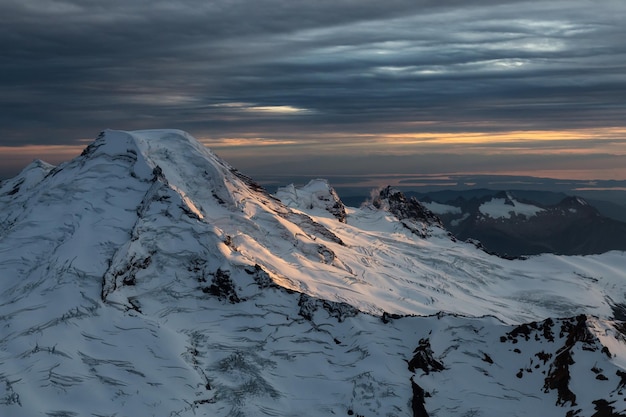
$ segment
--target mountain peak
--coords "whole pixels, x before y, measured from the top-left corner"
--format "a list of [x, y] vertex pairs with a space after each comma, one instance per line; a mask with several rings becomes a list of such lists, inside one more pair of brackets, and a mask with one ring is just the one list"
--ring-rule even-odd
[[4, 181], [0, 181], [0, 202], [3, 198], [11, 199], [20, 192], [24, 192], [29, 190], [41, 181], [55, 167], [39, 159], [36, 159], [28, 165], [14, 178]]
[[242, 175], [189, 134], [180, 130], [163, 129], [159, 130], [124, 131], [110, 130], [103, 131], [94, 142], [85, 149], [78, 164], [84, 165], [89, 161], [94, 165], [107, 164], [129, 164], [131, 176], [143, 181], [161, 180], [178, 193], [192, 211], [200, 213], [205, 206], [209, 207], [217, 203], [227, 206], [232, 209], [243, 208], [251, 195], [263, 194], [267, 198], [265, 191], [248, 178]]
[[562, 200], [558, 203], [557, 207], [571, 209], [579, 209], [583, 210], [587, 212], [594, 212], [599, 215], [600, 213], [591, 205], [583, 198], [578, 196], [568, 196]]
[[314, 179], [302, 187], [297, 187], [293, 184], [278, 189], [276, 195], [283, 203], [290, 207], [308, 210], [319, 209], [327, 211], [341, 222], [346, 223], [346, 208], [338, 195], [332, 186], [324, 179]]
[[[105, 131], [80, 156], [55, 168], [35, 162], [19, 176], [0, 185], [0, 314], [3, 332], [0, 342], [0, 415], [135, 415], [288, 416], [347, 415], [424, 416], [429, 414], [498, 416], [510, 409], [521, 415], [592, 415], [598, 401], [623, 413], [625, 353], [623, 323], [615, 323], [626, 291], [622, 252], [585, 257], [541, 256], [513, 262], [490, 256], [472, 246], [449, 238], [431, 213], [418, 202], [389, 187], [381, 191], [371, 206], [345, 208], [328, 182], [316, 179], [300, 189], [289, 188], [273, 197], [182, 131]], [[345, 212], [346, 222], [329, 213], [329, 208]]]
[[142, 178], [150, 179], [155, 168], [159, 167], [164, 176], [173, 179], [175, 183], [184, 175], [201, 168], [206, 169], [208, 165], [219, 166], [222, 171], [228, 171], [232, 169], [228, 164], [221, 160], [207, 148], [186, 132], [178, 130], [164, 130], [121, 131], [117, 130], [106, 130], [100, 133], [96, 140], [85, 149], [81, 155], [87, 159], [91, 159], [101, 156], [106, 156], [110, 158], [129, 158], [135, 162], [135, 174]]
[[431, 226], [443, 227], [442, 223], [438, 216], [422, 204], [414, 197], [408, 198], [400, 191], [390, 186], [387, 186], [379, 191], [373, 198], [372, 205], [377, 208], [386, 210], [393, 214], [406, 227], [414, 233], [424, 238], [429, 236], [431, 232]]

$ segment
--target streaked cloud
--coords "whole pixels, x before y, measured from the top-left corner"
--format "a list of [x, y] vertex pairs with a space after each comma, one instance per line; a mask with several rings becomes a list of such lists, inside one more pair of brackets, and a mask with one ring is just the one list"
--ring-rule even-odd
[[257, 105], [250, 103], [232, 102], [212, 104], [208, 106], [218, 109], [234, 112], [240, 112], [251, 114], [291, 115], [311, 113], [310, 109], [300, 108], [288, 105]]
[[[556, 155], [574, 170], [585, 159], [603, 169], [611, 158], [624, 155], [626, 100], [626, 25], [626, 4], [622, 0], [537, 2], [506, 0], [459, 1], [359, 0], [322, 0], [311, 2], [272, 0], [183, 0], [178, 2], [138, 0], [84, 1], [5, 0], [0, 5], [0, 144], [4, 155], [14, 154], [26, 145], [80, 146], [80, 138], [93, 137], [103, 128], [132, 129], [172, 127], [184, 129], [215, 147], [243, 171], [258, 169], [252, 154], [262, 152], [267, 163], [285, 170], [289, 157], [300, 161], [291, 168], [299, 171], [330, 166], [315, 159], [333, 154], [331, 170], [355, 168], [351, 157], [378, 157], [388, 170], [406, 168], [394, 159], [462, 153], [465, 159], [441, 157], [438, 165], [442, 172], [454, 172], [459, 167], [500, 170], [510, 153], [523, 153], [529, 172], [552, 163]], [[615, 173], [626, 178], [626, 169]]]

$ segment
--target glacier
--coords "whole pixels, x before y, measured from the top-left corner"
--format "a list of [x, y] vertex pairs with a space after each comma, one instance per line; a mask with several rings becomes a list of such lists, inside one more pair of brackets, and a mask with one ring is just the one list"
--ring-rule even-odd
[[474, 244], [456, 241], [426, 207], [392, 189], [383, 189], [369, 205], [346, 208], [328, 182], [318, 179], [302, 187], [285, 186], [272, 195], [184, 132], [176, 130], [118, 131], [106, 130], [79, 157], [55, 167], [38, 160], [18, 174], [0, 185], [0, 415], [15, 416], [312, 416], [329, 415], [382, 416], [567, 416], [626, 415], [626, 346], [624, 342], [625, 253], [617, 251], [591, 256], [544, 255], [512, 260], [488, 254]]

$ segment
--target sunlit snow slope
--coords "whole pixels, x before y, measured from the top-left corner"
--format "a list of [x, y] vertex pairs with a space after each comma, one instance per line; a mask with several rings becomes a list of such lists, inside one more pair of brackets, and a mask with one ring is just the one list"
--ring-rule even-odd
[[624, 252], [582, 257], [539, 256], [524, 260], [507, 260], [486, 254], [474, 245], [455, 241], [429, 210], [392, 189], [384, 189], [369, 206], [347, 209], [327, 182], [318, 179], [301, 188], [287, 186], [271, 196], [184, 132], [171, 130], [131, 132], [105, 131], [79, 157], [56, 168], [36, 160], [15, 178], [0, 184], [0, 415], [15, 416], [259, 415], [468, 416], [534, 415], [559, 416], [619, 415], [626, 407], [621, 390], [626, 386], [626, 352], [621, 337], [626, 276]]

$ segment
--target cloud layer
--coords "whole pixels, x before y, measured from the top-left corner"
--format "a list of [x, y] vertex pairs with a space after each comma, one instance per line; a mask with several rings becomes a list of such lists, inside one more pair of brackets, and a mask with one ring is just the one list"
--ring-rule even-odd
[[[298, 1], [272, 0], [97, 1], [93, 0], [5, 0], [0, 5], [0, 143], [6, 149], [28, 145], [82, 145], [81, 139], [95, 136], [102, 128], [136, 129], [166, 127], [185, 129], [243, 164], [255, 163], [245, 155], [264, 154], [268, 166], [301, 151], [319, 160], [328, 154], [361, 158], [376, 155], [378, 161], [428, 153], [443, 155], [438, 169], [457, 172], [458, 159], [471, 169], [506, 160], [488, 156], [513, 152], [527, 156], [528, 169], [534, 169], [532, 155], [580, 154], [607, 155], [624, 163], [625, 146], [622, 133], [625, 127], [626, 98], [626, 3], [620, 0], [586, 1], [403, 1], [340, 0]], [[567, 141], [546, 141], [532, 132], [570, 132]], [[505, 132], [530, 132], [525, 139], [521, 133], [514, 144], [501, 136]], [[298, 166], [309, 171], [320, 165], [301, 156]], [[468, 135], [480, 134], [481, 140], [474, 143]], [[469, 152], [458, 148], [464, 142]]]

